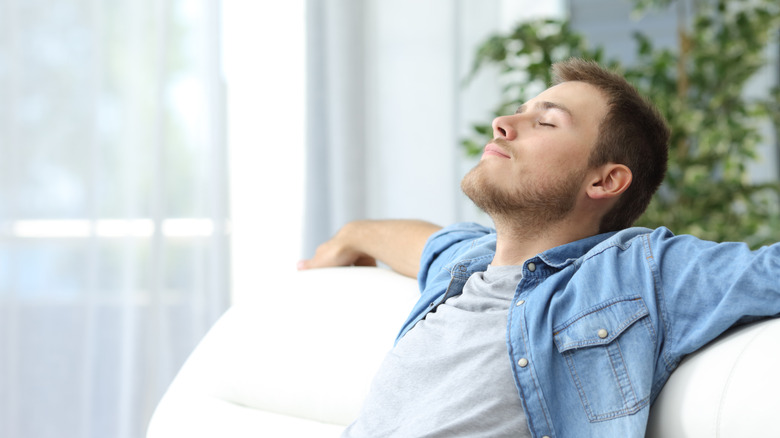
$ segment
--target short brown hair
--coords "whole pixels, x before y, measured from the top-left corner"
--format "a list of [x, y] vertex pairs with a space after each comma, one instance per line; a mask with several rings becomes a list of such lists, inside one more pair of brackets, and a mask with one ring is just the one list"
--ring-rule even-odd
[[595, 62], [573, 58], [554, 64], [552, 68], [554, 84], [573, 81], [585, 82], [599, 89], [607, 100], [607, 113], [598, 128], [598, 136], [589, 159], [589, 166], [594, 167], [611, 162], [627, 165], [633, 175], [632, 183], [613, 207], [602, 219], [599, 232], [614, 231], [630, 227], [643, 213], [649, 204], [652, 197], [662, 182], [666, 173], [670, 132], [665, 120], [653, 104], [646, 99], [621, 75], [607, 70]]

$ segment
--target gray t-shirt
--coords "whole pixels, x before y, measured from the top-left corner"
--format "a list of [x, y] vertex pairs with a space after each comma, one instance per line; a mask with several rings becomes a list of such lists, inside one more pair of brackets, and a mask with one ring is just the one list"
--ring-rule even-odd
[[506, 342], [507, 313], [517, 285], [522, 277], [522, 266], [490, 266], [486, 272], [472, 275], [464, 287], [462, 295], [450, 298], [407, 333], [388, 354], [375, 377], [358, 419], [344, 431], [342, 438], [404, 437], [487, 437], [531, 437], [513, 377]]

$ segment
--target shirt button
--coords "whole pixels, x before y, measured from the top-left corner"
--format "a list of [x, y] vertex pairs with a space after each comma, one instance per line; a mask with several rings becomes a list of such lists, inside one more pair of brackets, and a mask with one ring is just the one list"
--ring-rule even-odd
[[529, 263], [528, 263], [527, 267], [530, 272], [534, 272], [536, 270], [536, 266], [535, 263], [531, 262]]
[[521, 358], [518, 362], [518, 365], [523, 368], [524, 368], [528, 365], [529, 361], [525, 358]]
[[520, 306], [524, 304], [525, 302], [525, 300], [521, 300], [523, 299], [517, 301], [516, 306]]
[[608, 336], [608, 332], [607, 330], [602, 328], [603, 329], [599, 329], [597, 332], [598, 337], [602, 339], [606, 338]]

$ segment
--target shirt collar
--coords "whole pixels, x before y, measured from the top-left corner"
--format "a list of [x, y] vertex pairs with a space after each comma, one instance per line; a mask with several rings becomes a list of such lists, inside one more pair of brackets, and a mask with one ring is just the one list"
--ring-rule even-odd
[[570, 264], [579, 259], [588, 252], [599, 244], [607, 240], [615, 234], [615, 232], [609, 232], [592, 236], [556, 247], [550, 249], [538, 255], [543, 262], [549, 266], [560, 269]]

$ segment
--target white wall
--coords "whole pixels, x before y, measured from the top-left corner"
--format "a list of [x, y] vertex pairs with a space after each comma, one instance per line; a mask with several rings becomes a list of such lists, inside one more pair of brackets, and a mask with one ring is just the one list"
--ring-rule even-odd
[[372, 0], [366, 10], [366, 59], [367, 179], [371, 195], [367, 200], [367, 214], [373, 218], [402, 217], [420, 218], [442, 224], [465, 220], [474, 220], [489, 224], [489, 219], [478, 211], [459, 190], [462, 175], [475, 164], [475, 160], [466, 158], [460, 143], [474, 122], [489, 120], [491, 111], [498, 100], [498, 88], [489, 72], [481, 74], [466, 88], [463, 81], [470, 69], [477, 46], [490, 34], [513, 26], [522, 16], [554, 15], [562, 13], [562, 1], [539, 2], [537, 6], [520, 8], [517, 1], [500, 0], [470, 1], [432, 0], [427, 1], [403, 0], [394, 1]]
[[367, 12], [368, 67], [367, 72], [367, 180], [371, 197], [367, 199], [368, 215], [376, 218], [389, 217], [420, 218], [442, 223], [452, 220], [456, 210], [456, 187], [455, 163], [460, 152], [457, 148], [457, 131], [454, 127], [459, 102], [457, 94], [458, 74], [456, 60], [458, 41], [454, 36], [458, 17], [454, 2], [447, 0], [426, 1], [402, 0], [393, 2], [372, 1]]
[[285, 275], [294, 273], [300, 250], [303, 194], [304, 112], [304, 0], [289, 0], [282, 3], [223, 1], [223, 62], [226, 82], [231, 232], [231, 277], [233, 302], [254, 299], [262, 290], [283, 287]]

